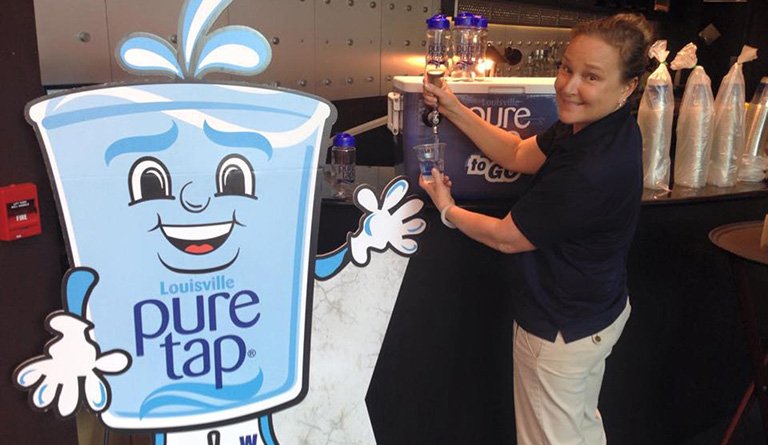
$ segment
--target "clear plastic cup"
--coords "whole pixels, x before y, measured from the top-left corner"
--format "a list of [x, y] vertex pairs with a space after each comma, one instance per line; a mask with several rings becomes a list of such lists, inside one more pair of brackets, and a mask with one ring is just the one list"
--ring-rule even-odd
[[444, 162], [446, 143], [441, 142], [416, 145], [412, 148], [416, 153], [419, 164], [420, 173], [426, 182], [431, 182], [434, 180], [432, 174], [432, 169], [437, 168], [441, 173], [444, 172]]
[[100, 277], [82, 312], [95, 324], [91, 335], [103, 351], [121, 349], [131, 354], [131, 367], [123, 374], [105, 376], [111, 388], [111, 404], [100, 417], [111, 428], [156, 430], [210, 424], [258, 414], [298, 399], [306, 390], [308, 303], [314, 254], [311, 237], [317, 206], [315, 192], [319, 161], [335, 111], [327, 102], [308, 95], [281, 90], [239, 85], [180, 83], [105, 87], [81, 90], [37, 101], [29, 106], [28, 115], [43, 143], [74, 266], [92, 267]]

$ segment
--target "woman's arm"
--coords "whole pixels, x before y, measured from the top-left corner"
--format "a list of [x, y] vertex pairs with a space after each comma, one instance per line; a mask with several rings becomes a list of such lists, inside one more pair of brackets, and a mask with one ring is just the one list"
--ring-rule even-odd
[[477, 147], [487, 156], [507, 170], [529, 174], [535, 173], [541, 166], [546, 158], [537, 143], [535, 136], [523, 140], [518, 135], [491, 124], [481, 118], [460, 102], [446, 85], [442, 89], [428, 83], [424, 83], [424, 101], [427, 106], [436, 107], [442, 116], [446, 117], [461, 131], [468, 136]]
[[510, 254], [535, 250], [536, 248], [517, 227], [510, 213], [501, 219], [469, 211], [452, 204], [445, 213], [445, 217], [467, 236], [500, 252]]
[[469, 211], [456, 206], [450, 192], [451, 181], [436, 169], [432, 169], [433, 182], [425, 182], [421, 175], [419, 181], [420, 185], [428, 194], [443, 217], [472, 239], [501, 252], [510, 254], [534, 250], [536, 248], [517, 227], [510, 213], [501, 219]]

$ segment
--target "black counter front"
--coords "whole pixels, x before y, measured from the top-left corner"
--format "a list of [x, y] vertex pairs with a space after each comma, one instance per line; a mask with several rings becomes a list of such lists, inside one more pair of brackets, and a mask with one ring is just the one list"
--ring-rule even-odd
[[[628, 260], [632, 314], [621, 339], [608, 360], [600, 404], [609, 440], [617, 444], [681, 444], [706, 435], [720, 435], [749, 380], [750, 369], [738, 319], [735, 290], [726, 256], [708, 242], [708, 231], [728, 222], [762, 219], [768, 211], [768, 186], [761, 184], [743, 184], [731, 189], [674, 190], [670, 193], [646, 191], [638, 228]], [[443, 226], [436, 211], [428, 206], [421, 212], [429, 227], [418, 239], [420, 251], [410, 259], [369, 388], [366, 401], [378, 444], [515, 444], [512, 380], [512, 310], [501, 281], [501, 254]], [[325, 252], [343, 243], [347, 232], [356, 229], [361, 212], [350, 203], [324, 199], [321, 213], [319, 252]], [[390, 170], [361, 168], [373, 187], [381, 191]], [[464, 203], [477, 211], [502, 216], [506, 208], [495, 203]], [[758, 285], [768, 290], [768, 278]]]

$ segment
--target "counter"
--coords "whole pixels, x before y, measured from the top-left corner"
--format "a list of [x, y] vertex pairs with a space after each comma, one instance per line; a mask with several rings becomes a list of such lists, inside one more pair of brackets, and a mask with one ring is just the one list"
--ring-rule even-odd
[[[708, 242], [707, 233], [713, 228], [729, 222], [762, 219], [768, 211], [768, 186], [761, 184], [741, 184], [732, 188], [676, 189], [666, 194], [645, 190], [638, 229], [628, 259], [632, 314], [623, 335], [608, 361], [600, 404], [609, 440], [622, 444], [680, 444], [703, 434], [720, 435], [749, 380], [749, 363], [739, 325], [735, 289], [726, 257]], [[415, 443], [472, 444], [514, 443], [514, 416], [512, 388], [511, 329], [513, 313], [499, 282], [499, 254], [442, 225], [436, 212], [428, 206], [421, 212], [429, 227], [419, 238], [419, 252], [409, 261], [366, 399], [378, 445]], [[343, 243], [347, 231], [356, 229], [360, 212], [350, 203], [324, 198], [320, 220], [319, 252], [327, 251]], [[358, 175], [380, 192], [394, 171], [391, 167], [359, 167]], [[507, 210], [498, 203], [475, 202], [462, 204], [482, 212], [500, 215]], [[762, 282], [768, 290], [768, 276]]]

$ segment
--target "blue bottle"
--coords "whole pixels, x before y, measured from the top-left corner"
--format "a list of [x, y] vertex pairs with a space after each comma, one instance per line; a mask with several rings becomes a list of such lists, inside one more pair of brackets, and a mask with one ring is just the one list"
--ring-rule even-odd
[[353, 136], [347, 133], [339, 133], [333, 139], [333, 143], [331, 159], [332, 171], [335, 187], [335, 197], [345, 199], [351, 197], [355, 181], [356, 153], [355, 140]]

